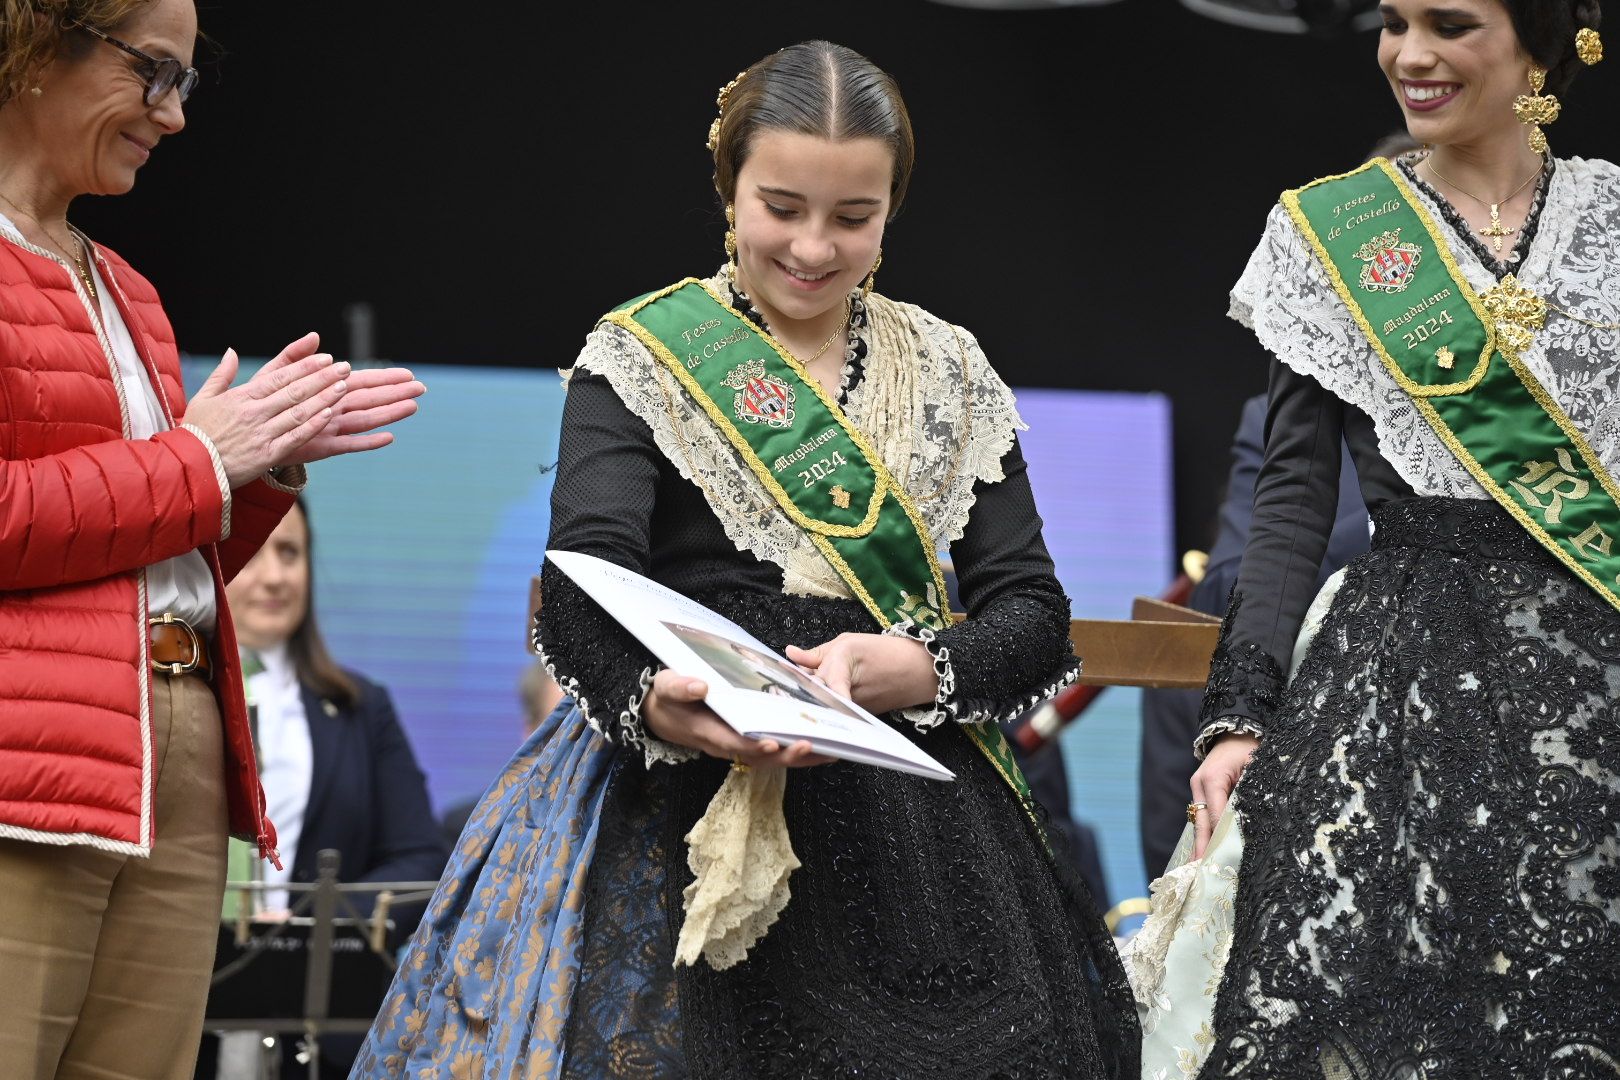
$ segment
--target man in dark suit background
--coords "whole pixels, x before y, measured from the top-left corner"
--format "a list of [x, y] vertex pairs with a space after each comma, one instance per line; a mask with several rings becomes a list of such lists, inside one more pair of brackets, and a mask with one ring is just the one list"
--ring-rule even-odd
[[[1140, 765], [1140, 834], [1147, 877], [1150, 882], [1164, 870], [1185, 825], [1191, 775], [1198, 765], [1191, 748], [1197, 733], [1202, 690], [1143, 690]], [[1238, 573], [1250, 526], [1255, 486], [1263, 457], [1266, 425], [1267, 395], [1262, 393], [1246, 400], [1232, 444], [1232, 465], [1204, 575], [1194, 589], [1186, 606], [1222, 617]], [[1345, 449], [1341, 459], [1337, 515], [1318, 580], [1318, 588], [1341, 566], [1370, 548], [1370, 525], [1350, 454]], [[1380, 157], [1392, 159], [1422, 146], [1402, 127], [1389, 132], [1369, 149], [1364, 160]]]

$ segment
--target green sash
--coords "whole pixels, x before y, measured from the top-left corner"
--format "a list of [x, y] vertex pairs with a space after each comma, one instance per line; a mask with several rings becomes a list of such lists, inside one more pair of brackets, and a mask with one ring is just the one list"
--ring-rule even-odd
[[[792, 355], [697, 279], [690, 278], [618, 308], [604, 318], [632, 332], [676, 378], [727, 439], [784, 513], [801, 527], [882, 628], [903, 620], [938, 631], [948, 625], [946, 588], [933, 543], [916, 508], [863, 434]], [[1031, 806], [1029, 788], [999, 727], [994, 722], [964, 726], [1026, 807]]]
[[1346, 175], [1321, 180], [1281, 196], [1284, 206], [1325, 267], [1335, 289], [1399, 386], [1467, 470], [1544, 546], [1615, 607], [1620, 608], [1620, 553], [1613, 548], [1620, 533], [1620, 492], [1588, 442], [1519, 358], [1545, 320], [1546, 304], [1509, 276], [1481, 297], [1468, 286], [1438, 228], [1395, 167], [1381, 157]]

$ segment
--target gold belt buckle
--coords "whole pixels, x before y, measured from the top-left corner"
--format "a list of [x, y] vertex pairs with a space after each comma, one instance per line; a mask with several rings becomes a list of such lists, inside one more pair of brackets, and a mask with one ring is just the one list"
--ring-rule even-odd
[[164, 612], [160, 617], [149, 617], [149, 626], [162, 625], [171, 625], [180, 627], [190, 640], [193, 652], [192, 659], [188, 662], [175, 661], [167, 663], [152, 661], [152, 667], [156, 670], [174, 676], [188, 674], [196, 670], [200, 663], [204, 648], [200, 636], [192, 625], [170, 612]]

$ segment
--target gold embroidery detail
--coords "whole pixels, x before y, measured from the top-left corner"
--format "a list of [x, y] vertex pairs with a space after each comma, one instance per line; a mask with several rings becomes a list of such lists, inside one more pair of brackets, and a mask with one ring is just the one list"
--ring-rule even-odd
[[[1475, 293], [1470, 287], [1434, 223], [1396, 168], [1383, 158], [1376, 158], [1355, 170], [1319, 179], [1301, 188], [1284, 192], [1281, 201], [1294, 224], [1316, 254], [1334, 289], [1384, 365], [1401, 388], [1416, 399], [1465, 393], [1473, 389], [1484, 377], [1497, 344], [1493, 320], [1487, 318]], [[1348, 178], [1373, 168], [1383, 171], [1418, 218], [1434, 245], [1434, 249], [1462, 297], [1485, 328], [1487, 339], [1470, 376], [1461, 382], [1437, 385], [1421, 384], [1412, 379], [1389, 353], [1347, 285], [1337, 266], [1299, 204], [1299, 197], [1302, 192], [1318, 185]]]
[[1443, 369], [1450, 370], [1454, 368], [1455, 364], [1455, 354], [1447, 347], [1442, 346], [1436, 351], [1435, 356], [1438, 366]]
[[834, 504], [840, 509], [846, 509], [850, 506], [851, 497], [850, 493], [838, 485], [835, 485], [829, 493]]
[[[1378, 356], [1400, 387], [1411, 395], [1421, 415], [1483, 489], [1547, 549], [1616, 608], [1620, 610], [1620, 595], [1603, 583], [1563, 545], [1559, 543], [1478, 462], [1440, 416], [1428, 398], [1462, 393], [1474, 388], [1483, 377], [1498, 340], [1494, 318], [1489, 318], [1438, 232], [1436, 224], [1388, 160], [1379, 157], [1350, 172], [1322, 178], [1302, 188], [1284, 192], [1281, 200], [1292, 221], [1317, 255], [1335, 291]], [[1299, 193], [1313, 186], [1347, 178], [1371, 168], [1380, 168], [1390, 178], [1436, 243], [1436, 250], [1461, 295], [1486, 327], [1487, 341], [1475, 371], [1467, 381], [1445, 386], [1425, 386], [1412, 380], [1391, 356], [1347, 286], [1327, 250], [1299, 204]], [[1558, 404], [1513, 351], [1503, 351], [1503, 358], [1538, 404], [1569, 439], [1615, 505], [1620, 506], [1620, 489], [1589, 443]]]
[[[818, 382], [770, 335], [724, 301], [710, 286], [696, 278], [688, 278], [648, 296], [631, 306], [602, 318], [629, 331], [669, 370], [726, 437], [745, 464], [794, 523], [799, 525], [875, 620], [885, 629], [893, 622], [831, 542], [832, 537], [856, 539], [866, 536], [875, 527], [884, 499], [891, 496], [900, 504], [915, 530], [939, 597], [948, 595], [931, 533], [908, 495], [897, 485], [876, 449]], [[823, 404], [866, 459], [875, 476], [874, 490], [864, 520], [855, 526], [841, 526], [812, 519], [797, 507], [751, 446], [664, 343], [632, 317], [638, 310], [690, 284], [698, 284], [716, 302], [764, 340]]]

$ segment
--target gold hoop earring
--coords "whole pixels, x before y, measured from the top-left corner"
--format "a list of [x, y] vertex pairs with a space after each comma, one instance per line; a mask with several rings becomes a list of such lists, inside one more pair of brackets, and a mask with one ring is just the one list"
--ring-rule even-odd
[[724, 212], [727, 223], [727, 228], [724, 238], [724, 247], [732, 274], [735, 281], [738, 269], [737, 260], [737, 243], [735, 229], [735, 214], [733, 205], [729, 203], [725, 206]]
[[1561, 108], [1560, 102], [1555, 96], [1541, 93], [1545, 85], [1546, 70], [1532, 63], [1527, 74], [1532, 94], [1518, 96], [1513, 103], [1513, 111], [1518, 120], [1529, 128], [1529, 146], [1537, 154], [1546, 154], [1548, 150], [1547, 138], [1540, 127], [1558, 120]]
[[863, 298], [870, 296], [875, 284], [875, 276], [882, 263], [882, 251], [880, 247], [877, 253], [874, 263], [868, 275], [863, 284], [862, 289]]

